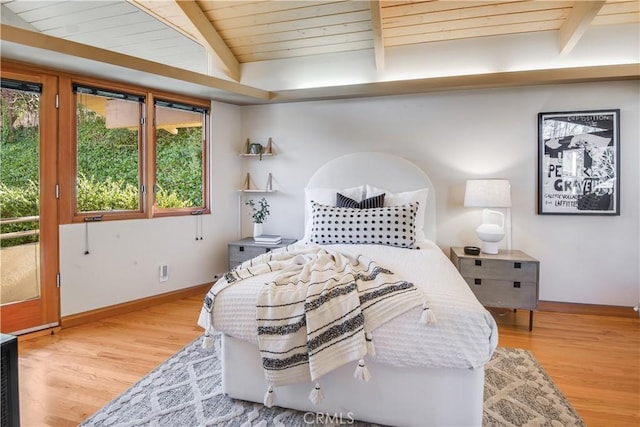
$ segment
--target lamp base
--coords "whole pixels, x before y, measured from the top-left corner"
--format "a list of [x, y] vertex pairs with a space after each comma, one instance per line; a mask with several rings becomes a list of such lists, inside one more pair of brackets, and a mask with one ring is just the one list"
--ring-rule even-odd
[[488, 254], [498, 254], [499, 252], [498, 246], [498, 242], [493, 242], [483, 241], [482, 244], [482, 252]]

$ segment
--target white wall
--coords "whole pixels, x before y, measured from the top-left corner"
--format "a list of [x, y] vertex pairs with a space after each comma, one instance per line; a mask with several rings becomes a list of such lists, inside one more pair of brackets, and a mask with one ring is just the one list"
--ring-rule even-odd
[[[267, 195], [273, 209], [264, 231], [300, 238], [303, 233], [303, 188], [314, 171], [325, 162], [343, 154], [361, 151], [381, 151], [396, 154], [412, 161], [428, 173], [436, 187], [438, 209], [438, 244], [447, 254], [449, 246], [479, 243], [473, 230], [480, 219], [480, 211], [461, 207], [465, 180], [474, 177], [503, 177], [511, 180], [513, 203], [513, 248], [522, 249], [541, 261], [541, 300], [632, 306], [640, 301], [640, 241], [639, 108], [640, 83], [634, 81], [450, 92], [407, 96], [241, 107], [218, 103], [212, 104], [212, 214], [203, 217], [204, 241], [195, 241], [196, 217], [182, 217], [97, 223], [89, 225], [90, 255], [84, 255], [85, 224], [60, 226], [61, 270], [61, 315], [65, 316], [213, 281], [213, 276], [226, 271], [227, 242], [238, 238], [238, 189], [249, 170], [256, 185], [264, 186], [268, 172], [272, 172], [277, 193]], [[536, 214], [537, 152], [537, 112], [602, 108], [621, 108], [621, 217], [540, 216]], [[264, 160], [244, 159], [237, 155], [247, 137], [264, 144], [272, 136], [278, 155]], [[170, 264], [170, 280], [160, 284], [157, 269], [162, 262]], [[243, 235], [251, 235], [249, 217], [242, 209]]]
[[636, 24], [610, 26], [591, 26], [572, 50], [568, 54], [560, 55], [557, 31], [548, 31], [447, 41], [385, 48], [385, 65], [383, 70], [376, 71], [373, 49], [366, 49], [361, 51], [319, 55], [301, 58], [291, 58], [242, 64], [242, 83], [267, 90], [281, 90], [424, 78], [516, 71], [622, 64], [637, 64], [640, 60], [640, 25]]
[[[462, 207], [465, 179], [477, 177], [502, 177], [511, 180], [513, 204], [513, 248], [523, 250], [541, 261], [540, 300], [630, 306], [640, 302], [639, 253], [639, 151], [640, 83], [633, 81], [450, 92], [405, 96], [242, 107], [242, 138], [250, 137], [252, 141], [265, 143], [272, 136], [278, 151], [277, 156], [259, 161], [245, 161], [242, 176], [249, 170], [259, 186], [264, 185], [268, 171], [273, 173], [275, 187], [279, 192], [268, 196], [273, 213], [265, 225], [265, 232], [282, 234], [287, 237], [301, 237], [303, 233], [303, 187], [314, 171], [325, 162], [341, 155], [361, 151], [380, 151], [396, 154], [414, 162], [429, 174], [436, 188], [438, 208], [438, 244], [447, 254], [449, 246], [479, 243], [473, 229], [480, 221], [480, 211]], [[597, 216], [537, 216], [537, 116], [538, 112], [584, 110], [618, 107], [621, 111], [621, 215], [613, 217]], [[243, 212], [243, 235], [251, 234], [247, 213]]]
[[[203, 240], [195, 240], [198, 217], [190, 216], [122, 221], [107, 221], [88, 225], [90, 255], [85, 255], [85, 223], [60, 226], [61, 315], [65, 316], [211, 282], [216, 274], [224, 273], [227, 269], [227, 242], [236, 238], [237, 222], [237, 185], [240, 163], [234, 143], [240, 139], [240, 107], [214, 102], [212, 106], [212, 132], [211, 136], [212, 164], [212, 214], [201, 216]], [[159, 264], [169, 264], [169, 281], [159, 282]]]

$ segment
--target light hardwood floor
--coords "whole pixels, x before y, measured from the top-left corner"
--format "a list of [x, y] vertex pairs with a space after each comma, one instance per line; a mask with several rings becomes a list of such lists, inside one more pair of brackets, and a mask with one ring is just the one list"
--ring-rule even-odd
[[[21, 424], [26, 427], [59, 426], [75, 426], [123, 391], [182, 347], [201, 334], [201, 329], [195, 324], [202, 301], [202, 297], [193, 297], [63, 330], [53, 335], [47, 335], [19, 342]], [[528, 332], [528, 311], [493, 311], [499, 325], [500, 346], [526, 348], [532, 352], [589, 426], [640, 426], [640, 320], [636, 318], [539, 312], [534, 315], [534, 331]]]

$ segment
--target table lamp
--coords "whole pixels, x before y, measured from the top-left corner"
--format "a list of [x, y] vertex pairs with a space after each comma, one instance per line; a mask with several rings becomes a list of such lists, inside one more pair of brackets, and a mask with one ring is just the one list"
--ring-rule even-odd
[[501, 212], [486, 208], [511, 208], [510, 184], [508, 180], [504, 179], [479, 179], [477, 180], [467, 180], [466, 183], [464, 203], [465, 207], [483, 207], [482, 224], [476, 228], [476, 232], [479, 238], [482, 242], [482, 252], [489, 254], [498, 254], [498, 244], [503, 238], [505, 234], [505, 215]]

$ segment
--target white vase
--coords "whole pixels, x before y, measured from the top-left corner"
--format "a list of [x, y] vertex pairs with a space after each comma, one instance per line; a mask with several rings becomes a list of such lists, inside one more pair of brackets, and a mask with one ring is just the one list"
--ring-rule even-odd
[[254, 223], [253, 226], [253, 236], [254, 238], [263, 234], [263, 224], [261, 223]]

